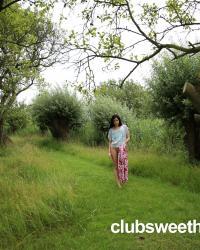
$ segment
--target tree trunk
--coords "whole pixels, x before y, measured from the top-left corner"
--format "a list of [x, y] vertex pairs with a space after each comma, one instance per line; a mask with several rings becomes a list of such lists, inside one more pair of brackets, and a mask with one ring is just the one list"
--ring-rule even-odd
[[54, 127], [52, 124], [49, 128], [50, 130], [50, 131], [55, 139], [60, 139], [59, 133], [58, 132]]
[[195, 122], [198, 124], [200, 124], [200, 115], [196, 114], [195, 113], [194, 118]]
[[195, 159], [199, 161], [200, 161], [200, 124], [199, 124], [195, 122]]
[[70, 141], [71, 139], [70, 140], [69, 130], [68, 126], [64, 119], [59, 119], [61, 120], [53, 120], [51, 125], [50, 130], [54, 138], [59, 139], [59, 138], [63, 140], [64, 141]]
[[190, 160], [195, 159], [199, 161], [200, 161], [200, 126], [196, 124], [193, 118], [189, 118], [191, 119], [185, 121], [184, 124], [187, 135], [188, 144], [189, 158]]
[[2, 146], [6, 145], [7, 141], [12, 142], [12, 140], [7, 136], [3, 133], [3, 129], [4, 121], [2, 118], [0, 121], [0, 146]]
[[[200, 161], [200, 115], [196, 114], [194, 116], [194, 125], [192, 121], [190, 121], [186, 122], [185, 127], [187, 133], [189, 148], [189, 156], [190, 158], [193, 157], [197, 160]], [[188, 99], [192, 102], [194, 106], [200, 114], [200, 85], [199, 85], [195, 87], [191, 84], [187, 82], [186, 82], [183, 89], [183, 94], [188, 97]], [[200, 75], [198, 74], [199, 82], [200, 80]], [[195, 133], [194, 134], [194, 135], [191, 134]]]
[[16, 133], [17, 128], [13, 123], [11, 127], [12, 129], [12, 133], [14, 136], [15, 131]]
[[0, 146], [3, 146], [4, 145], [3, 134], [3, 124], [4, 124], [3, 120], [0, 120]]
[[190, 158], [195, 158], [195, 132], [194, 123], [191, 118], [190, 120], [186, 120], [184, 124], [187, 135], [188, 142], [189, 158], [192, 159]]
[[183, 89], [183, 94], [188, 97], [188, 99], [192, 102], [194, 106], [198, 111], [200, 114], [200, 86], [195, 87], [191, 84], [187, 82], [186, 82]]
[[43, 126], [40, 126], [40, 131], [42, 136], [45, 136], [45, 132], [47, 131], [47, 128]]

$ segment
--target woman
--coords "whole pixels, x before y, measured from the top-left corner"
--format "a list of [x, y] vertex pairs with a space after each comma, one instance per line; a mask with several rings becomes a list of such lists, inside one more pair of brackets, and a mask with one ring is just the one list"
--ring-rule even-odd
[[124, 146], [130, 139], [128, 128], [126, 125], [122, 125], [120, 117], [117, 115], [113, 115], [111, 119], [110, 128], [108, 135], [109, 143], [109, 158], [113, 160], [114, 174], [115, 178], [117, 182], [118, 187], [121, 188], [120, 179], [119, 180], [118, 161], [118, 154], [120, 146]]

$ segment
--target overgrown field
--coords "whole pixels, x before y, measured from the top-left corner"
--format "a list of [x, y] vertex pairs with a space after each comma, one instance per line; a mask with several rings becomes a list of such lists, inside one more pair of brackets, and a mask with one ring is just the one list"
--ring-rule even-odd
[[0, 150], [0, 196], [1, 200], [0, 209], [0, 249], [7, 249], [120, 249], [199, 249], [200, 245], [199, 229], [197, 225], [197, 233], [155, 233], [111, 233], [111, 227], [112, 223], [119, 223], [123, 220], [130, 225], [137, 220], [142, 224], [153, 223], [187, 223], [194, 220], [200, 223], [199, 209], [200, 203], [200, 167], [189, 164], [186, 158], [175, 155], [158, 155], [129, 149], [129, 182], [123, 185], [123, 189], [118, 189], [113, 175], [112, 162], [108, 157], [108, 149], [103, 147], [88, 147], [75, 143], [64, 143], [55, 141], [50, 138], [34, 136], [21, 138], [13, 136], [14, 143], [8, 145], [6, 149]]

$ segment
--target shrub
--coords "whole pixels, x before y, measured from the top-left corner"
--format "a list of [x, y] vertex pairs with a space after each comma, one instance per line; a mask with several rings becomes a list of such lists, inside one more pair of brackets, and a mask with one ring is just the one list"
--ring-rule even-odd
[[96, 98], [96, 100], [90, 105], [89, 114], [90, 117], [95, 129], [96, 137], [97, 142], [100, 143], [104, 141], [106, 139], [108, 131], [110, 127], [110, 125], [111, 117], [115, 114], [119, 115], [122, 121], [122, 123], [127, 125], [128, 126], [130, 125], [134, 118], [133, 111], [128, 109], [128, 107], [124, 106], [119, 102], [115, 101], [110, 97], [102, 96], [100, 96]]
[[37, 96], [32, 104], [33, 114], [37, 122], [40, 127], [44, 128], [45, 126], [49, 128], [54, 138], [60, 139], [60, 138], [66, 141], [70, 139], [69, 132], [70, 130], [75, 128], [81, 125], [83, 121], [84, 115], [84, 104], [77, 99], [76, 93], [71, 95], [66, 87], [62, 89], [57, 86], [56, 88], [52, 89], [48, 92], [44, 92]]

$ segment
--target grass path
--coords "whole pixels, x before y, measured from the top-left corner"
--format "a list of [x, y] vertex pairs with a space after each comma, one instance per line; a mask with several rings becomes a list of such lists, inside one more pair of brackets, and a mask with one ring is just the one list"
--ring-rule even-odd
[[122, 189], [118, 188], [115, 182], [113, 173], [111, 167], [101, 166], [84, 160], [69, 154], [64, 154], [58, 151], [53, 153], [49, 153], [49, 157], [55, 160], [61, 166], [69, 170], [76, 182], [76, 192], [78, 196], [76, 203], [77, 220], [76, 225], [60, 235], [55, 236], [58, 241], [54, 249], [123, 249], [127, 250], [136, 249], [200, 249], [200, 237], [199, 233], [193, 234], [186, 233], [162, 234], [154, 233], [150, 234], [146, 233], [141, 234], [146, 238], [144, 240], [138, 239], [140, 234], [132, 233], [128, 234], [124, 233], [113, 234], [110, 228], [113, 223], [120, 223], [121, 219], [130, 224], [135, 222], [136, 219], [143, 223], [183, 223], [187, 224], [188, 221], [196, 219], [200, 223], [200, 211], [199, 213], [200, 198], [198, 194], [194, 194], [173, 186], [150, 179], [138, 177], [129, 174], [129, 182], [124, 185]]
[[[197, 233], [150, 233], [119, 233], [115, 234], [111, 232], [111, 224], [118, 223], [122, 220], [129, 224], [129, 230], [132, 223], [136, 220], [143, 224], [152, 223], [173, 223], [180, 224], [195, 220], [200, 223], [200, 195], [188, 191], [154, 179], [142, 178], [129, 173], [129, 180], [120, 190], [117, 186], [111, 166], [113, 161], [101, 160], [102, 153], [107, 157], [105, 150], [94, 148], [89, 149], [81, 148], [79, 153], [73, 151], [73, 145], [63, 149], [60, 145], [51, 148], [47, 145], [36, 143], [37, 147], [32, 142], [15, 139], [16, 143], [15, 148], [11, 145], [8, 157], [2, 154], [0, 161], [0, 170], [3, 177], [0, 180], [1, 191], [4, 198], [18, 205], [22, 204], [24, 198], [20, 196], [22, 189], [25, 196], [26, 200], [38, 200], [38, 204], [42, 204], [42, 199], [46, 198], [49, 203], [55, 205], [66, 198], [72, 198], [73, 209], [74, 213], [71, 222], [61, 223], [49, 230], [41, 225], [41, 229], [37, 233], [31, 232], [22, 237], [18, 238], [6, 248], [5, 246], [1, 249], [50, 250], [106, 250], [163, 249], [200, 249], [200, 240], [199, 227], [197, 227]], [[10, 216], [12, 215], [14, 226], [14, 218], [18, 218], [10, 207]], [[25, 212], [21, 216], [25, 216], [28, 211], [25, 207], [26, 203], [22, 207]], [[2, 203], [0, 208], [5, 210], [7, 205]], [[18, 199], [14, 200], [15, 195], [18, 195]], [[13, 189], [17, 194], [11, 194]], [[56, 204], [50, 198], [55, 198]], [[141, 234], [145, 239], [140, 239]], [[2, 210], [0, 216], [4, 216]], [[18, 184], [14, 186], [17, 180]], [[96, 156], [97, 160], [93, 160]]]

